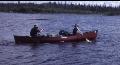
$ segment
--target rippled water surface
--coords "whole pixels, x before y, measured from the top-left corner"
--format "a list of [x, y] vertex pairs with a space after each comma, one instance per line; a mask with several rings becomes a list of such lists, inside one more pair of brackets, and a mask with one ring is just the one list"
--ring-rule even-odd
[[[120, 16], [111, 16], [93, 15], [88, 15], [68, 14], [32, 14], [12, 13], [0, 13], [0, 65], [120, 65]], [[40, 27], [44, 28], [44, 31], [40, 34], [45, 34], [49, 33], [56, 34], [58, 33], [60, 29], [64, 29], [71, 32], [72, 30], [73, 24], [75, 24], [75, 23], [79, 24], [81, 31], [92, 30], [98, 30], [98, 36], [96, 42], [89, 43], [85, 42], [73, 43], [66, 43], [52, 44], [48, 43], [36, 45], [16, 45], [14, 41], [13, 35], [29, 35], [29, 32], [35, 23], [36, 24]]]

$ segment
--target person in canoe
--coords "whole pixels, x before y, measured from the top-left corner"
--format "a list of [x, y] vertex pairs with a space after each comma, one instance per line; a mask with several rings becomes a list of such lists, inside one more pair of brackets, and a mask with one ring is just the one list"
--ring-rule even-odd
[[35, 26], [31, 29], [30, 34], [30, 36], [33, 37], [38, 36], [38, 32], [39, 33], [44, 29], [40, 29], [40, 31], [37, 26], [38, 25], [33, 25]]
[[73, 35], [76, 35], [79, 30], [80, 34], [81, 32], [79, 29], [77, 24], [75, 24], [74, 27], [73, 31]]

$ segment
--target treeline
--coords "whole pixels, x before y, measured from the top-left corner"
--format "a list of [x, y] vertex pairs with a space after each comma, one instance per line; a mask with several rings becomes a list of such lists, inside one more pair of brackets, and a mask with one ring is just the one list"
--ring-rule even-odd
[[72, 13], [87, 14], [98, 14], [113, 15], [119, 15], [120, 13], [120, 6], [116, 7], [108, 6], [110, 7], [108, 7], [104, 5], [105, 6], [95, 5], [88, 5], [82, 4], [84, 5], [80, 4], [71, 4], [73, 3], [69, 4], [63, 3], [65, 4], [53, 2], [49, 2], [49, 3], [38, 4], [30, 3], [0, 3], [0, 12], [13, 12], [28, 13]]

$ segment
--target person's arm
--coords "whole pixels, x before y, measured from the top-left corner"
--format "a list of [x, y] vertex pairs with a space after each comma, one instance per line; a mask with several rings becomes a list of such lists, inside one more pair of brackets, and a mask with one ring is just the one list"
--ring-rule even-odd
[[38, 32], [40, 32], [40, 30], [38, 29], [35, 30]]

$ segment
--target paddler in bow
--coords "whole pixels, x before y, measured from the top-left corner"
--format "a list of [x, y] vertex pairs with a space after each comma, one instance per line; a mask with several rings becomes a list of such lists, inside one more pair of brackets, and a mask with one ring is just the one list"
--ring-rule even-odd
[[73, 35], [76, 35], [78, 31], [81, 33], [82, 33], [78, 27], [77, 23], [76, 25], [75, 23], [73, 31]]

